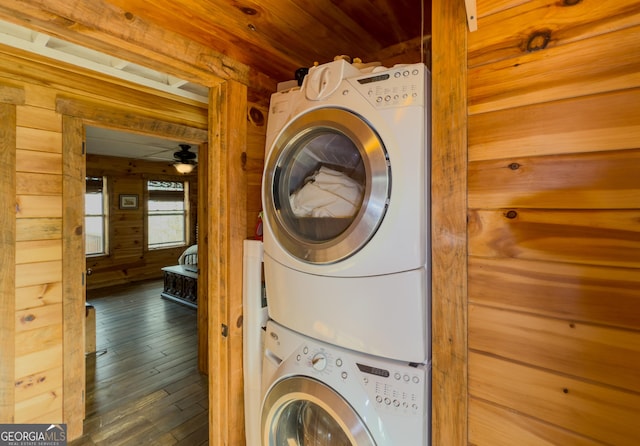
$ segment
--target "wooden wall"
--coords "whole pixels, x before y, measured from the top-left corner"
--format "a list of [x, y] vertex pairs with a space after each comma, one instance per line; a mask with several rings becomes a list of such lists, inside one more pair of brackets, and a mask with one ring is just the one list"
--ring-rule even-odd
[[15, 319], [14, 358], [7, 358], [14, 366], [14, 398], [13, 421], [18, 423], [63, 422], [63, 348], [62, 339], [63, 321], [62, 238], [62, 118], [47, 103], [50, 99], [38, 85], [21, 85], [25, 93], [25, 104], [17, 106], [16, 135], [15, 156], [15, 207], [13, 212], [16, 227], [15, 252], [14, 314], [6, 315]]
[[468, 102], [469, 312], [469, 445], [636, 445], [640, 439], [640, 225], [640, 7], [635, 1], [478, 0], [478, 31], [468, 34]]
[[[77, 116], [88, 122], [121, 127], [138, 126], [136, 130], [161, 129], [167, 137], [167, 128], [183, 130], [193, 128], [207, 137], [207, 105], [198, 104], [120, 82], [114, 82], [73, 67], [50, 63], [35, 56], [0, 46], [0, 131], [2, 138], [0, 157], [2, 191], [0, 198], [2, 209], [0, 220], [2, 271], [0, 295], [2, 338], [0, 401], [3, 422], [26, 423], [68, 423], [70, 439], [78, 436], [82, 428], [82, 386], [75, 386], [72, 393], [65, 386], [72, 374], [76, 383], [84, 378], [83, 358], [78, 363], [69, 361], [72, 350], [84, 352], [82, 322], [65, 320], [72, 313], [64, 302], [79, 302], [78, 312], [84, 314], [84, 299], [65, 295], [63, 290], [77, 289], [83, 277], [79, 274], [70, 278], [64, 274], [69, 257], [65, 257], [65, 217], [77, 204], [76, 193], [64, 188], [73, 183], [82, 184], [83, 170], [73, 171], [65, 165], [65, 141], [81, 141], [77, 134], [64, 134], [64, 115]], [[69, 128], [77, 129], [79, 119], [69, 120]], [[169, 125], [157, 125], [158, 121]], [[77, 178], [67, 177], [73, 173]]]
[[[108, 286], [124, 284], [144, 280], [163, 277], [161, 267], [177, 264], [178, 258], [186, 247], [147, 250], [147, 228], [144, 208], [146, 184], [148, 180], [188, 181], [190, 207], [188, 244], [195, 244], [195, 227], [197, 219], [197, 168], [189, 175], [177, 175], [171, 163], [156, 162], [95, 155], [88, 155], [86, 162], [87, 176], [106, 176], [109, 206], [109, 221], [108, 225], [109, 253], [105, 256], [94, 256], [86, 258], [86, 266], [93, 271], [87, 278], [87, 290]], [[139, 205], [137, 210], [119, 209], [119, 194], [135, 194], [139, 196]]]
[[261, 192], [262, 175], [264, 166], [266, 129], [267, 120], [269, 105], [269, 97], [262, 95], [260, 92], [249, 89], [248, 93], [247, 130], [245, 151], [242, 156], [242, 168], [246, 175], [247, 193], [247, 217], [246, 234], [247, 238], [254, 238], [259, 213], [262, 209]]

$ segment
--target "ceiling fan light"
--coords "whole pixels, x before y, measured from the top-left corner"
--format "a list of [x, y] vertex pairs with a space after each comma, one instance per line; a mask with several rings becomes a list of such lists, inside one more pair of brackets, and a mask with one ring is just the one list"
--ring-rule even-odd
[[179, 173], [184, 174], [188, 174], [192, 172], [196, 165], [196, 154], [190, 151], [189, 153], [190, 145], [186, 144], [179, 144], [181, 150], [174, 153], [174, 157], [177, 161], [173, 164], [175, 168]]
[[173, 164], [173, 165], [177, 171], [181, 174], [188, 174], [192, 172], [196, 165], [192, 163], [188, 163], [178, 162]]

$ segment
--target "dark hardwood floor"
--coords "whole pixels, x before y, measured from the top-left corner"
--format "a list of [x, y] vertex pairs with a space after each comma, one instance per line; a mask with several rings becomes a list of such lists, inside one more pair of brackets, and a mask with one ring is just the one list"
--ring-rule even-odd
[[197, 372], [197, 316], [195, 310], [161, 298], [162, 281], [155, 281], [127, 287], [88, 293], [87, 301], [95, 307], [97, 352], [86, 356], [87, 377], [86, 386], [86, 417], [84, 423], [84, 436], [69, 443], [70, 446], [91, 445], [174, 445], [196, 446], [208, 444], [208, 410], [207, 377]]

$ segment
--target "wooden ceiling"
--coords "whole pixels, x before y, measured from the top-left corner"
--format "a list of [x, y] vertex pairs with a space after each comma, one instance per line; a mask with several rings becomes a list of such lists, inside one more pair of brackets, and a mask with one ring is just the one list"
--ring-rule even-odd
[[[153, 0], [108, 0], [123, 9], [160, 26], [199, 42], [262, 72], [279, 81], [291, 79], [296, 68], [311, 66], [315, 61], [327, 62], [337, 55], [347, 55], [360, 58], [365, 62], [373, 60], [381, 51], [419, 38], [421, 34], [421, 0], [244, 0]], [[430, 16], [426, 21], [430, 28]]]
[[[420, 60], [420, 42], [429, 40], [431, 24], [431, 0], [141, 0], [0, 0], [0, 17], [62, 37], [74, 33], [81, 34], [88, 46], [107, 52], [112, 51], [114, 46], [102, 45], [109, 34], [121, 33], [119, 46], [126, 54], [128, 42], [135, 41], [146, 44], [150, 51], [156, 52], [150, 39], [166, 38], [165, 46], [179, 45], [186, 53], [193, 47], [210, 49], [225, 58], [234, 60], [269, 77], [277, 82], [292, 79], [296, 69], [330, 61], [338, 54], [361, 58], [363, 62], [381, 61], [386, 65], [403, 62], [416, 62]], [[114, 22], [121, 22], [116, 29]], [[224, 63], [217, 70], [224, 70]]]

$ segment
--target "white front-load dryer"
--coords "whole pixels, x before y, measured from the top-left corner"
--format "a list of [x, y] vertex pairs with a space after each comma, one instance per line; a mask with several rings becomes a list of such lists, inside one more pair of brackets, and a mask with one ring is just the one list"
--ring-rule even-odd
[[286, 445], [291, 446], [313, 445], [318, 446], [425, 446], [429, 445], [430, 401], [430, 369], [428, 364], [414, 364], [375, 357], [333, 346], [291, 331], [269, 320], [267, 325], [263, 371], [263, 398], [261, 412], [260, 434], [262, 446]]
[[276, 93], [271, 98], [267, 132], [267, 150], [263, 180], [265, 278], [270, 317], [292, 329], [333, 344], [383, 357], [419, 362], [429, 359], [430, 304], [429, 193], [429, 72], [423, 63], [362, 71], [342, 60], [311, 68], [301, 87]]

